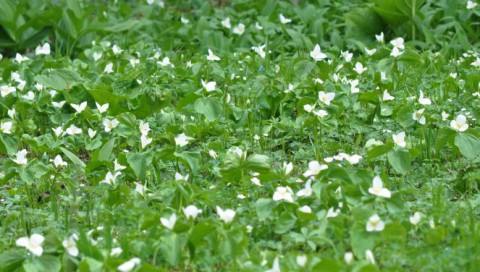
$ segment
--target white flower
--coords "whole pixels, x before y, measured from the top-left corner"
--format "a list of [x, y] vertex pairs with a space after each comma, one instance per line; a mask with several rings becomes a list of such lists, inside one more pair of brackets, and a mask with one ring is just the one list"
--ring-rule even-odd
[[56, 137], [58, 137], [62, 135], [63, 133], [63, 128], [60, 126], [56, 128], [52, 128], [52, 130], [53, 130]]
[[317, 175], [323, 170], [328, 169], [328, 166], [326, 165], [321, 165], [319, 162], [315, 160], [316, 161], [310, 161], [308, 165], [309, 169], [305, 172], [303, 174], [304, 177], [316, 176]]
[[314, 114], [319, 117], [322, 118], [328, 115], [328, 111], [327, 113], [325, 110], [319, 109], [321, 110], [313, 111], [313, 115]]
[[255, 28], [259, 30], [262, 30], [264, 28], [259, 24], [261, 23], [257, 22], [255, 24]]
[[50, 55], [50, 45], [49, 43], [45, 43], [45, 44], [42, 45], [44, 46], [40, 46], [40, 45], [36, 47], [35, 52], [36, 55]]
[[477, 68], [479, 68], [480, 66], [480, 59], [478, 56], [475, 61], [471, 63], [471, 65]]
[[360, 162], [360, 161], [363, 157], [357, 154], [353, 154], [355, 155], [347, 156], [344, 158], [351, 164], [356, 164]]
[[105, 132], [109, 132], [113, 129], [118, 126], [119, 122], [117, 119], [111, 119], [113, 120], [105, 119], [104, 119], [102, 123], [103, 123]]
[[431, 100], [428, 98], [424, 97], [424, 95], [422, 91], [420, 91], [420, 95], [418, 101], [420, 104], [425, 105], [431, 105]]
[[16, 240], [16, 245], [21, 247], [25, 247], [27, 249], [33, 254], [36, 256], [41, 256], [43, 252], [42, 244], [44, 241], [44, 236], [43, 236], [39, 234], [33, 234], [29, 237], [22, 237]]
[[314, 108], [313, 106], [309, 104], [305, 104], [303, 107], [305, 111], [311, 113]]
[[0, 87], [1, 96], [4, 97], [8, 96], [11, 93], [16, 92], [16, 88], [11, 86], [5, 85], [4, 85]]
[[376, 53], [377, 50], [374, 48], [370, 50], [366, 48], [365, 49], [365, 50], [367, 54], [367, 55], [371, 56]]
[[312, 213], [312, 210], [309, 206], [305, 205], [301, 207], [300, 206], [299, 211], [301, 211], [303, 213]]
[[406, 147], [405, 136], [405, 132], [401, 131], [403, 132], [401, 132], [397, 134], [393, 134], [392, 137], [393, 140], [395, 144], [401, 147]]
[[82, 129], [81, 129], [77, 127], [73, 124], [71, 126], [66, 129], [65, 133], [69, 135], [80, 134], [82, 133]]
[[2, 123], [1, 122], [0, 129], [2, 132], [3, 133], [7, 134], [11, 134], [11, 130], [13, 126], [13, 122], [9, 121], [8, 122]]
[[68, 254], [74, 257], [78, 256], [79, 252], [78, 247], [77, 249], [76, 243], [77, 235], [74, 234], [67, 239], [63, 240], [62, 244], [65, 249], [67, 250]]
[[194, 139], [193, 138], [186, 136], [185, 133], [183, 133], [174, 138], [175, 142], [176, 145], [182, 147], [188, 144], [190, 140]]
[[187, 219], [192, 218], [190, 219], [195, 219], [198, 215], [202, 213], [202, 210], [197, 208], [195, 205], [190, 205], [185, 208], [182, 208], [183, 212]]
[[142, 149], [144, 148], [151, 143], [152, 143], [153, 139], [148, 137], [147, 135], [143, 134], [142, 134], [140, 138], [141, 142], [141, 145]]
[[466, 131], [469, 127], [469, 126], [467, 122], [466, 116], [459, 114], [455, 119], [450, 122], [450, 126], [455, 130], [462, 132]]
[[228, 223], [232, 222], [236, 214], [237, 213], [233, 210], [229, 209], [223, 210], [221, 207], [217, 206], [216, 207], [216, 211], [218, 215], [224, 222], [228, 224]]
[[288, 18], [284, 17], [284, 15], [283, 14], [279, 14], [279, 18], [281, 23], [283, 24], [287, 24], [292, 22], [292, 20]]
[[92, 138], [96, 135], [97, 131], [90, 128], [88, 130], [88, 134], [90, 138]]
[[217, 56], [215, 55], [214, 54], [211, 49], [208, 49], [208, 51], [207, 60], [212, 61], [218, 61], [222, 60]]
[[327, 105], [330, 105], [330, 103], [335, 97], [335, 93], [333, 92], [326, 93], [322, 91], [320, 91], [318, 95], [319, 100], [323, 103]]
[[359, 93], [360, 91], [359, 87], [358, 89], [359, 80], [357, 79], [353, 80], [352, 80], [349, 82], [350, 84], [351, 93], [353, 94], [355, 93]]
[[163, 67], [169, 66], [174, 67], [174, 66], [170, 61], [169, 57], [165, 57], [161, 60], [163, 61], [159, 61], [158, 60], [157, 65], [159, 65]]
[[304, 196], [307, 197], [311, 196], [313, 192], [311, 185], [311, 179], [309, 179], [306, 183], [304, 188], [298, 191], [296, 195], [300, 197]]
[[337, 217], [340, 212], [340, 209], [333, 210], [335, 209], [332, 206], [327, 212], [326, 218], [332, 218]]
[[390, 101], [395, 99], [395, 97], [390, 94], [386, 89], [383, 93], [383, 101]]
[[279, 259], [277, 256], [274, 260], [273, 264], [271, 269], [270, 269], [265, 272], [281, 272], [280, 268]]
[[22, 54], [17, 53], [15, 59], [19, 64], [27, 60], [29, 60], [29, 58], [25, 56], [20, 55]]
[[344, 259], [347, 265], [353, 264], [352, 263], [354, 259], [353, 253], [351, 252], [345, 252], [344, 257]]
[[16, 157], [16, 159], [12, 160], [16, 163], [22, 165], [26, 165], [28, 161], [27, 160], [26, 156], [28, 152], [27, 151], [26, 149], [22, 149], [22, 150], [17, 152]]
[[409, 220], [411, 224], [416, 225], [420, 222], [421, 218], [421, 213], [419, 212], [415, 212], [412, 217], [411, 215], [409, 218]]
[[292, 202], [294, 201], [292, 195], [293, 193], [291, 189], [287, 186], [288, 187], [277, 187], [275, 192], [273, 195], [273, 200], [275, 201], [279, 201], [284, 200], [288, 202]]
[[450, 115], [444, 111], [443, 110], [441, 114], [442, 118], [442, 121], [446, 121]]
[[122, 248], [118, 247], [114, 247], [116, 248], [112, 248], [110, 254], [110, 256], [117, 257], [123, 252]]
[[87, 105], [87, 102], [85, 101], [80, 104], [71, 104], [71, 108], [72, 106], [76, 111], [77, 113], [81, 113], [82, 111], [86, 109]]
[[66, 102], [66, 100], [62, 100], [64, 101], [60, 101], [58, 102], [52, 101], [52, 105], [57, 108], [62, 108]]
[[134, 67], [140, 63], [140, 60], [135, 58], [131, 58], [130, 60], [129, 58], [129, 61], [132, 67]]
[[292, 162], [286, 163], [287, 162], [283, 162], [283, 170], [285, 175], [287, 176], [291, 173], [293, 169], [293, 165]]
[[231, 25], [230, 18], [228, 17], [226, 18], [225, 19], [221, 21], [222, 26], [228, 29], [232, 28], [231, 27]]
[[369, 188], [368, 191], [371, 194], [386, 198], [390, 198], [391, 196], [391, 192], [387, 189], [383, 187], [383, 183], [380, 177], [379, 176], [375, 176], [372, 181], [372, 187]]
[[116, 172], [113, 174], [109, 171], [106, 175], [104, 180], [100, 181], [100, 183], [105, 183], [112, 186], [116, 184], [116, 178], [121, 174], [120, 172]]
[[210, 158], [211, 156], [214, 160], [215, 159], [219, 156], [218, 155], [214, 150], [210, 150], [208, 151]]
[[390, 56], [397, 57], [403, 54], [404, 52], [399, 49], [396, 47], [394, 47], [391, 52], [390, 55]]
[[161, 224], [167, 228], [168, 229], [173, 230], [176, 222], [177, 218], [175, 213], [173, 213], [168, 219], [166, 218], [160, 218]]
[[146, 186], [141, 184], [142, 183], [136, 182], [135, 192], [139, 193], [142, 196], [144, 196], [145, 192], [148, 190]]
[[259, 178], [257, 177], [252, 177], [251, 180], [254, 185], [261, 187], [262, 185]]
[[104, 71], [104, 73], [113, 73], [113, 63], [109, 63], [105, 66]]
[[14, 118], [16, 114], [16, 112], [15, 108], [11, 108], [13, 109], [9, 109], [7, 112], [7, 114], [11, 119], [15, 119]]
[[467, 4], [466, 8], [469, 9], [475, 9], [473, 8], [477, 7], [478, 4], [477, 3], [470, 0], [467, 2]]
[[383, 43], [384, 41], [384, 34], [382, 31], [381, 33], [377, 35], [376, 33], [375, 36], [375, 37], [377, 41]]
[[132, 270], [136, 265], [140, 264], [141, 260], [138, 258], [133, 258], [128, 261], [120, 265], [117, 269], [122, 272], [127, 272]]
[[33, 92], [31, 91], [30, 90], [27, 94], [22, 96], [23, 99], [30, 101], [34, 100], [35, 96]]
[[374, 256], [371, 250], [366, 250], [365, 255], [366, 260], [370, 263], [373, 264], [377, 263], [375, 261], [375, 260]]
[[100, 52], [94, 52], [93, 54], [93, 58], [95, 62], [99, 60], [102, 56], [102, 53]]
[[201, 83], [203, 87], [204, 87], [207, 92], [210, 92], [215, 90], [216, 88], [216, 83], [215, 81], [205, 82], [202, 78]]
[[149, 123], [143, 121], [143, 120], [141, 121], [140, 122], [139, 129], [142, 135], [147, 135], [151, 129], [150, 130]]
[[242, 35], [244, 33], [245, 29], [245, 25], [241, 23], [239, 24], [233, 28], [232, 32], [235, 34], [240, 35]]
[[366, 229], [368, 232], [372, 232], [374, 231], [378, 232], [383, 230], [385, 228], [385, 224], [384, 223], [377, 214], [373, 214], [369, 219], [366, 225]]
[[177, 172], [175, 174], [175, 181], [188, 181], [189, 177], [189, 174], [187, 174], [184, 176], [181, 174]]
[[316, 44], [316, 45], [313, 50], [313, 51], [310, 52], [310, 56], [316, 61], [321, 61], [328, 57], [327, 56], [327, 55], [321, 52], [321, 48], [320, 48], [319, 44]]
[[404, 39], [401, 37], [394, 39], [390, 41], [390, 45], [391, 43], [394, 47], [395, 48], [402, 49], [402, 51], [405, 47], [404, 46]]
[[181, 22], [184, 24], [188, 24], [189, 22], [189, 21], [186, 17], [185, 19], [182, 15], [181, 20]]
[[266, 52], [264, 50], [266, 46], [266, 44], [262, 45], [261, 45], [257, 47], [253, 46], [252, 49], [253, 50], [262, 58], [265, 58], [266, 56]]
[[345, 60], [346, 62], [350, 62], [353, 56], [353, 53], [352, 53], [347, 50], [348, 51], [341, 51], [341, 55]]
[[304, 267], [305, 267], [307, 260], [307, 256], [305, 255], [300, 255], [296, 257], [296, 261], [299, 266], [303, 268]]
[[359, 62], [356, 62], [355, 66], [353, 70], [359, 74], [360, 75], [367, 70], [367, 68], [363, 66], [363, 64]]
[[106, 103], [102, 105], [98, 104], [100, 103], [95, 102], [97, 109], [100, 113], [103, 113], [107, 111], [109, 107], [109, 103]]
[[417, 111], [412, 114], [412, 118], [419, 123], [423, 125], [425, 125], [426, 121], [424, 114], [425, 109], [423, 108]]
[[120, 54], [120, 53], [124, 51], [116, 44], [112, 46], [112, 52], [116, 55]]
[[115, 172], [124, 170], [125, 168], [126, 170], [126, 167], [122, 165], [119, 162], [118, 164], [118, 159], [115, 159], [114, 162], [114, 170]]
[[57, 169], [60, 166], [64, 166], [65, 168], [68, 164], [68, 163], [64, 161], [60, 155], [57, 155], [52, 161]]

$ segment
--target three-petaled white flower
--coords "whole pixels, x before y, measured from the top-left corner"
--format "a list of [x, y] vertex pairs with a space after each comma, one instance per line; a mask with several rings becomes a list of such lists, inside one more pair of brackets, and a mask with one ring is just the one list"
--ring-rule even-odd
[[416, 225], [420, 222], [421, 218], [421, 213], [419, 212], [415, 212], [412, 217], [411, 215], [409, 218], [409, 220], [411, 224]]
[[108, 120], [110, 119], [104, 119], [102, 123], [103, 123], [105, 132], [109, 132], [113, 129], [119, 125], [119, 121], [116, 119]]
[[180, 133], [182, 134], [178, 135], [174, 138], [175, 142], [176, 145], [182, 147], [188, 144], [190, 140], [194, 139], [193, 138], [189, 137], [184, 133]]
[[466, 131], [469, 127], [466, 116], [460, 114], [456, 116], [455, 120], [453, 120], [450, 122], [450, 126], [455, 130], [462, 132]]
[[422, 91], [420, 89], [420, 95], [418, 101], [420, 104], [425, 105], [431, 105], [431, 100], [428, 98], [424, 97], [424, 95]]
[[391, 197], [391, 193], [388, 189], [383, 187], [383, 183], [380, 177], [379, 176], [375, 176], [372, 181], [372, 187], [369, 188], [368, 191], [371, 194], [386, 198], [390, 198]]
[[207, 82], [202, 79], [201, 82], [202, 85], [207, 92], [210, 92], [215, 90], [216, 88], [216, 82], [214, 81]]
[[74, 257], [78, 256], [79, 252], [79, 251], [76, 244], [76, 240], [78, 239], [77, 235], [74, 234], [69, 237], [69, 238], [62, 241], [62, 244], [67, 251], [69, 255], [73, 256]]
[[35, 52], [36, 55], [49, 55], [50, 53], [50, 45], [49, 43], [45, 43], [45, 44], [42, 45], [44, 46], [39, 45], [36, 47]]
[[327, 55], [322, 52], [319, 44], [316, 44], [313, 50], [313, 51], [310, 52], [310, 56], [316, 61], [321, 61], [328, 57], [327, 56]]
[[116, 178], [122, 173], [118, 172], [115, 172], [113, 175], [109, 170], [106, 175], [104, 179], [105, 180], [100, 181], [100, 183], [105, 183], [112, 186], [116, 184]]
[[393, 140], [395, 144], [401, 147], [406, 147], [405, 134], [406, 136], [405, 132], [401, 131], [403, 132], [401, 132], [397, 134], [393, 134], [392, 137]]
[[197, 208], [195, 205], [190, 205], [185, 208], [182, 208], [184, 214], [187, 219], [195, 219], [198, 215], [202, 213], [202, 210]]
[[1, 122], [0, 129], [2, 132], [3, 133], [7, 134], [11, 134], [11, 130], [13, 126], [13, 122], [9, 121], [8, 122], [2, 123]]
[[353, 70], [359, 74], [360, 75], [367, 70], [367, 67], [364, 67], [362, 63], [358, 62], [357, 61]]
[[87, 105], [87, 102], [85, 101], [80, 104], [71, 104], [71, 106], [75, 109], [77, 113], [81, 113], [82, 111], [86, 109]]
[[208, 49], [208, 51], [207, 60], [212, 61], [218, 61], [222, 60], [217, 56], [215, 55], [214, 54], [211, 49]]
[[232, 222], [236, 214], [237, 213], [233, 210], [229, 209], [223, 210], [221, 207], [217, 206], [216, 207], [216, 211], [218, 215], [224, 222], [228, 224], [228, 223]]
[[290, 187], [286, 186], [287, 187], [277, 187], [276, 190], [273, 195], [273, 200], [275, 201], [279, 201], [283, 200], [288, 202], [292, 202], [294, 201], [292, 196], [293, 194], [292, 189], [291, 191]]
[[176, 222], [177, 218], [175, 213], [172, 213], [169, 218], [160, 218], [160, 220], [163, 226], [164, 226], [168, 229], [173, 230], [174, 227]]
[[303, 174], [304, 177], [316, 176], [317, 175], [323, 170], [328, 169], [328, 165], [321, 164], [317, 161], [316, 160], [314, 161], [310, 161], [308, 165], [309, 169], [305, 172]]
[[374, 231], [378, 232], [383, 230], [385, 228], [385, 224], [376, 213], [369, 218], [369, 219], [366, 225], [366, 229], [368, 232], [372, 232]]
[[318, 95], [319, 100], [323, 103], [327, 105], [330, 105], [330, 103], [335, 97], [335, 93], [333, 92], [326, 93], [322, 91], [320, 91]]
[[292, 22], [292, 20], [288, 18], [286, 18], [283, 14], [279, 14], [279, 18], [281, 23], [283, 24], [287, 24]]
[[44, 236], [43, 236], [39, 234], [33, 234], [29, 237], [22, 237], [16, 240], [16, 245], [21, 247], [25, 247], [27, 249], [33, 254], [36, 256], [41, 256], [43, 252], [42, 244], [44, 241]]
[[100, 113], [103, 113], [107, 111], [109, 107], [109, 103], [106, 103], [102, 105], [98, 104], [100, 103], [95, 102], [97, 109]]
[[16, 159], [12, 160], [16, 163], [22, 165], [26, 165], [28, 161], [27, 160], [27, 156], [26, 158], [27, 153], [28, 153], [26, 149], [24, 149], [22, 150], [17, 152], [16, 157]]
[[124, 263], [119, 266], [118, 267], [117, 269], [122, 272], [127, 272], [132, 270], [136, 265], [140, 264], [141, 260], [140, 259], [135, 257]]
[[60, 155], [57, 155], [52, 161], [57, 168], [61, 166], [67, 167], [68, 163], [64, 161]]
[[424, 115], [425, 108], [423, 108], [419, 110], [414, 112], [412, 115], [412, 118], [419, 123], [423, 125], [425, 125], [426, 121], [426, 119]]

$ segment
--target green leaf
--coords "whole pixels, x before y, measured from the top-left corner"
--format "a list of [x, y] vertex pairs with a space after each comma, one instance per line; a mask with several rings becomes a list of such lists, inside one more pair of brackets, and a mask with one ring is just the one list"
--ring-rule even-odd
[[399, 223], [391, 223], [386, 225], [385, 229], [383, 230], [381, 234], [382, 236], [382, 240], [387, 241], [391, 242], [390, 243], [394, 242], [399, 245], [404, 246], [407, 238], [407, 232], [403, 226]]
[[144, 180], [146, 176], [146, 171], [148, 166], [152, 163], [153, 155], [151, 152], [145, 152], [141, 153], [128, 153], [126, 157], [129, 164], [135, 173], [135, 174], [140, 180]]
[[103, 263], [92, 258], [88, 257], [84, 257], [79, 265], [79, 272], [101, 272], [103, 267]]
[[162, 244], [161, 249], [162, 247], [163, 254], [167, 261], [170, 265], [174, 266], [180, 263], [182, 255], [182, 251], [186, 244], [187, 240], [187, 234], [176, 234], [175, 233], [164, 237], [162, 240]]
[[201, 158], [201, 154], [198, 152], [187, 152], [183, 151], [185, 152], [176, 152], [175, 151], [174, 156], [183, 160], [187, 165], [191, 171], [194, 171], [200, 168]]
[[245, 168], [249, 170], [258, 172], [267, 171], [271, 169], [271, 162], [269, 157], [264, 155], [254, 154], [248, 157], [245, 162]]
[[99, 149], [97, 155], [95, 159], [97, 161], [111, 161], [112, 159], [112, 154], [115, 142], [115, 138], [113, 138], [103, 145], [101, 149]]
[[60, 147], [60, 149], [73, 163], [82, 167], [83, 168], [87, 167], [86, 166], [84, 162], [80, 160], [77, 156], [68, 150], [62, 147]]
[[408, 172], [409, 168], [410, 168], [411, 160], [408, 150], [399, 148], [391, 151], [387, 154], [388, 161], [394, 170], [395, 170], [401, 174], [404, 174]]
[[276, 223], [274, 229], [275, 233], [279, 234], [283, 234], [289, 231], [295, 224], [297, 220], [296, 216], [292, 212], [286, 211], [280, 215], [276, 221]]
[[468, 133], [459, 133], [455, 138], [454, 142], [457, 147], [458, 147], [460, 151], [465, 157], [469, 159], [473, 159], [479, 155], [480, 153], [480, 139], [473, 135]]
[[453, 146], [454, 141], [455, 137], [457, 134], [456, 132], [448, 128], [444, 128], [440, 129], [436, 136], [435, 145], [435, 150], [436, 152], [440, 152], [443, 147], [447, 144], [449, 143]]
[[277, 204], [278, 203], [270, 199], [261, 198], [256, 201], [255, 206], [256, 212], [259, 220], [262, 221], [264, 220], [271, 215], [271, 212], [273, 209]]
[[8, 251], [1, 254], [0, 255], [0, 271], [13, 271], [20, 266], [25, 259], [26, 255], [26, 253], [21, 251]]
[[370, 147], [368, 151], [367, 150], [367, 155], [366, 157], [370, 160], [378, 157], [382, 155], [387, 153], [393, 149], [394, 145], [392, 142], [387, 142], [386, 144], [375, 146]]
[[44, 271], [55, 272], [60, 271], [61, 267], [61, 263], [59, 257], [47, 255], [43, 255], [43, 256], [26, 260], [23, 264], [23, 269], [24, 267], [25, 272], [46, 272]]
[[43, 85], [47, 88], [52, 88], [58, 90], [65, 90], [70, 88], [70, 87], [82, 82], [83, 78], [79, 74], [72, 70], [62, 69], [54, 70], [48, 75], [38, 75], [34, 77], [35, 81]]
[[202, 114], [210, 121], [216, 120], [222, 113], [222, 103], [216, 98], [212, 98], [208, 97], [210, 98], [205, 98], [197, 99], [195, 102], [194, 107], [196, 112]]
[[14, 138], [7, 136], [0, 135], [0, 151], [4, 154], [13, 154], [17, 153], [18, 149], [18, 145]]

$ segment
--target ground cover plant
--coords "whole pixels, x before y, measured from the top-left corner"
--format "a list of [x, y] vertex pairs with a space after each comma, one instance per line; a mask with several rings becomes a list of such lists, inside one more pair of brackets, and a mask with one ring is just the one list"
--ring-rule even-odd
[[480, 85], [479, 24], [480, 9], [475, 1], [432, 0], [310, 1], [162, 1], [0, 0], [0, 165], [0, 271], [450, 271], [475, 271], [480, 265], [479, 187], [480, 175]]

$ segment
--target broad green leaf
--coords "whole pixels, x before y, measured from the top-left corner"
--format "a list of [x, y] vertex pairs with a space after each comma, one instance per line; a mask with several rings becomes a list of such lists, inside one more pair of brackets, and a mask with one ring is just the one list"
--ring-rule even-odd
[[456, 132], [451, 129], [447, 128], [443, 128], [441, 129], [440, 129], [436, 136], [435, 143], [435, 150], [436, 152], [440, 152], [443, 147], [447, 144], [449, 143], [452, 145], [453, 145], [455, 137], [457, 134]]
[[22, 263], [25, 259], [26, 257], [26, 253], [21, 251], [7, 251], [1, 254], [0, 255], [0, 271], [15, 271], [15, 267], [16, 268], [20, 267]]
[[399, 148], [398, 148], [389, 152], [387, 156], [389, 162], [393, 169], [401, 174], [403, 174], [407, 173], [410, 167], [411, 161], [411, 159], [408, 150]]
[[72, 70], [62, 69], [57, 69], [59, 70], [54, 70], [47, 75], [38, 75], [34, 77], [35, 81], [43, 85], [48, 88], [52, 88], [58, 90], [65, 90], [70, 88], [70, 87], [82, 82], [83, 78], [79, 74]]
[[82, 161], [74, 154], [68, 150], [62, 147], [60, 147], [60, 149], [73, 163], [82, 167], [82, 168], [86, 167], [85, 163]]
[[135, 174], [140, 180], [144, 180], [146, 176], [147, 167], [151, 165], [153, 157], [153, 154], [150, 152], [144, 152], [142, 153], [128, 153], [126, 157], [127, 157], [127, 161], [135, 173]]
[[101, 149], [99, 149], [98, 154], [98, 155], [96, 158], [97, 161], [112, 161], [112, 154], [115, 143], [116, 138], [113, 138], [103, 145]]
[[23, 264], [23, 269], [27, 272], [46, 272], [44, 271], [55, 272], [60, 271], [61, 267], [60, 257], [53, 256], [49, 255], [43, 255], [40, 257], [30, 259], [26, 259], [24, 263]]
[[216, 120], [222, 113], [222, 104], [219, 99], [210, 97], [208, 98], [201, 98], [196, 100], [194, 106], [196, 112], [201, 114], [203, 115], [210, 121]]
[[382, 155], [387, 153], [393, 149], [394, 145], [392, 142], [387, 142], [387, 143], [383, 145], [373, 146], [368, 149], [367, 154], [367, 158], [370, 160], [378, 157]]
[[460, 151], [465, 157], [469, 159], [473, 159], [479, 155], [480, 153], [480, 139], [473, 135], [468, 133], [459, 133], [455, 138], [454, 142], [457, 147], [458, 147]]
[[273, 209], [277, 204], [276, 202], [271, 199], [270, 199], [261, 198], [256, 201], [255, 206], [256, 212], [259, 220], [262, 221], [264, 220], [271, 215], [271, 212]]
[[277, 218], [276, 223], [274, 229], [275, 233], [279, 234], [283, 234], [287, 232], [292, 228], [293, 228], [297, 220], [296, 216], [292, 212], [286, 211], [285, 211]]
[[245, 162], [245, 168], [249, 170], [258, 172], [267, 171], [271, 169], [271, 161], [269, 157], [264, 155], [256, 154], [255, 154], [248, 156]]

